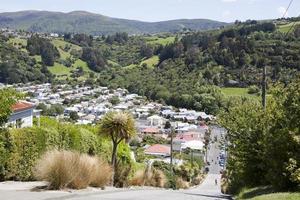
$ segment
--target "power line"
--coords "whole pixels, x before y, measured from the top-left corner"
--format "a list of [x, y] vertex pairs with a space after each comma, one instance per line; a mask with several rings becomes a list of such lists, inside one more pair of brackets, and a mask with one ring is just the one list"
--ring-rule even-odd
[[[292, 4], [294, 0], [291, 0], [289, 3], [289, 4], [285, 12], [286, 13], [284, 13], [282, 18], [286, 18], [285, 17], [288, 12], [288, 11]], [[290, 27], [288, 31], [286, 33], [284, 37], [286, 37], [294, 27], [296, 25], [297, 21], [294, 21], [294, 22]], [[299, 16], [300, 18], [300, 15]]]
[[[297, 21], [295, 21], [291, 26], [287, 32], [286, 31], [285, 38], [287, 36], [297, 23]], [[299, 16], [300, 18], [300, 15]]]
[[282, 18], [285, 18], [286, 14], [287, 14], [289, 9], [293, 2], [293, 0], [291, 0], [289, 3], [289, 4], [285, 12], [286, 13], [284, 13]]

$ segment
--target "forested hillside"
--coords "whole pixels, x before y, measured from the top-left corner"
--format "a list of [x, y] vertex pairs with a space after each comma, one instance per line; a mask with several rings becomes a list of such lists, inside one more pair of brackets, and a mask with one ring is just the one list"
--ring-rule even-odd
[[37, 63], [36, 59], [30, 57], [27, 53], [16, 48], [12, 45], [7, 43], [7, 39], [0, 36], [0, 82], [5, 83], [16, 83], [23, 82], [23, 83], [30, 82], [47, 82], [52, 80], [52, 74], [48, 70], [46, 66], [41, 64]]
[[111, 34], [124, 31], [130, 34], [154, 33], [169, 32], [177, 32], [183, 29], [202, 30], [206, 30], [218, 28], [226, 25], [226, 23], [204, 19], [193, 19], [191, 20], [185, 19], [157, 22], [152, 23], [133, 20], [119, 19], [82, 11], [76, 11], [68, 13], [40, 11], [21, 11], [23, 12], [0, 13], [0, 27], [4, 28], [8, 27], [14, 29], [20, 29], [33, 32], [60, 33], [72, 32], [73, 33], [82, 33], [94, 35]]
[[[21, 55], [30, 60], [23, 68], [37, 69], [42, 75], [50, 71], [55, 77], [54, 81], [60, 83], [77, 83], [84, 80], [86, 84], [94, 84], [107, 86], [115, 88], [120, 87], [126, 88], [130, 91], [163, 102], [179, 107], [193, 108], [215, 114], [223, 107], [227, 105], [225, 95], [220, 88], [229, 87], [249, 88], [249, 97], [258, 98], [254, 96], [259, 94], [263, 66], [267, 66], [268, 84], [279, 82], [287, 84], [298, 74], [300, 63], [300, 42], [299, 25], [287, 34], [285, 27], [296, 19], [278, 20], [266, 22], [248, 21], [244, 23], [238, 22], [233, 26], [225, 29], [202, 32], [183, 32], [176, 34], [169, 34], [130, 36], [125, 32], [96, 38], [85, 34], [64, 34], [64, 38], [56, 38], [48, 39], [34, 35], [27, 40], [12, 37], [1, 41], [5, 46], [13, 49], [16, 55], [15, 62], [23, 62]], [[13, 75], [8, 75], [1, 71], [2, 82], [50, 81], [46, 79], [42, 79], [37, 76], [25, 78], [29, 73], [18, 73], [19, 78], [15, 79]], [[7, 65], [7, 60], [2, 60], [2, 65]], [[5, 70], [9, 67], [1, 67]], [[15, 70], [22, 67], [14, 67]]]

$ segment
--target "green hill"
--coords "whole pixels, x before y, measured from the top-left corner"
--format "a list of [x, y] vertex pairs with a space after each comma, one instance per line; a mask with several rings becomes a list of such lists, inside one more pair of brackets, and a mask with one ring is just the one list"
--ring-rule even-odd
[[185, 28], [187, 29], [202, 30], [215, 29], [225, 25], [226, 23], [205, 19], [184, 19], [167, 21], [157, 22], [146, 22], [114, 18], [82, 11], [76, 11], [68, 13], [40, 11], [23, 11], [19, 12], [0, 13], [0, 27], [8, 27], [14, 29], [23, 29], [27, 31], [38, 32], [47, 32], [64, 33], [68, 32], [77, 33], [83, 33], [95, 35], [110, 34], [117, 32], [126, 32], [130, 34], [154, 33], [167, 32], [172, 32], [179, 31]]

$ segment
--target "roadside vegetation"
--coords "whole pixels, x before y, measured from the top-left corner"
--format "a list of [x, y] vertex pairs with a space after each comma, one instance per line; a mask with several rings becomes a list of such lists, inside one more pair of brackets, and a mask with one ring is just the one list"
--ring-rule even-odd
[[231, 193], [235, 194], [240, 192], [243, 187], [257, 187], [262, 185], [271, 186], [274, 192], [289, 191], [298, 191], [300, 186], [299, 171], [300, 156], [299, 129], [299, 120], [300, 78], [296, 78], [289, 85], [285, 86], [281, 84], [275, 86], [270, 92], [271, 96], [267, 99], [267, 105], [265, 109], [261, 106], [260, 102], [250, 99], [235, 99], [229, 109], [220, 113], [219, 118], [220, 124], [228, 130], [227, 138], [228, 157], [226, 171], [223, 178], [223, 192]]
[[243, 189], [239, 194], [235, 196], [235, 199], [240, 200], [283, 200], [281, 199], [290, 200], [296, 200], [300, 199], [300, 193], [292, 192], [276, 192], [269, 187], [255, 187], [257, 188], [246, 189], [248, 188]]

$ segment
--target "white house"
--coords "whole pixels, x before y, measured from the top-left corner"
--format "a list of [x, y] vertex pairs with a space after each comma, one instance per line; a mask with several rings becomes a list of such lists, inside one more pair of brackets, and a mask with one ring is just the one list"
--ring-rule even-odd
[[157, 126], [161, 128], [162, 128], [165, 122], [164, 118], [161, 117], [157, 115], [153, 115], [147, 118], [148, 124], [148, 125], [153, 126]]
[[22, 128], [27, 127], [32, 127], [33, 125], [33, 111], [35, 107], [35, 105], [31, 103], [24, 101], [19, 101], [19, 102], [12, 106], [12, 111], [13, 111], [6, 125], [8, 127]]

